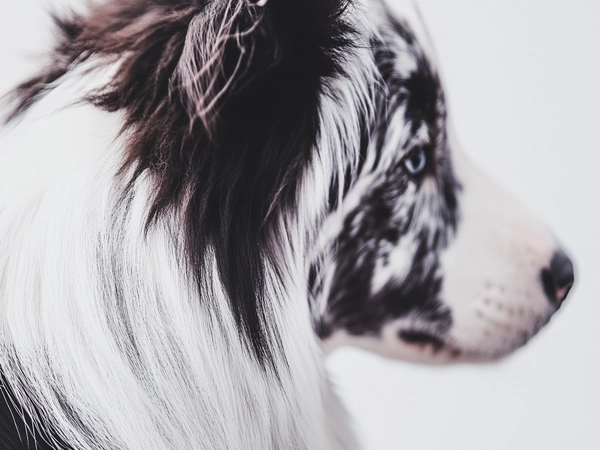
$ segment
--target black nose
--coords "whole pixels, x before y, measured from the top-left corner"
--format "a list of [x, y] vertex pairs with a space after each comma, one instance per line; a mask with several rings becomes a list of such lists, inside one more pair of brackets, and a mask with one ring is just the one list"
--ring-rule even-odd
[[559, 306], [564, 301], [574, 282], [574, 271], [572, 262], [564, 252], [560, 250], [555, 252], [548, 268], [542, 270], [541, 277], [545, 292], [550, 301]]

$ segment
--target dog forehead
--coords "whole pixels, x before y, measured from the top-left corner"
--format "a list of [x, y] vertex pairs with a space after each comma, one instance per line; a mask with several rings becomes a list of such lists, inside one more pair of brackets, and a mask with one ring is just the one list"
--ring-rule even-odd
[[413, 0], [385, 0], [385, 3], [389, 18], [396, 24], [400, 24], [410, 29], [414, 41], [414, 45], [418, 46], [423, 55], [432, 61], [436, 61], [436, 56], [432, 41], [417, 2]]

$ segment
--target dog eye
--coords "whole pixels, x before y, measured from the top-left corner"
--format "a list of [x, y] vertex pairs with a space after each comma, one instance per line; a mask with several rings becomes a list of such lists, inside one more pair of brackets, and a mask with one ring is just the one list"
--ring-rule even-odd
[[416, 176], [421, 174], [425, 168], [426, 164], [426, 152], [422, 149], [415, 149], [408, 156], [405, 160], [404, 164], [407, 170], [412, 176]]

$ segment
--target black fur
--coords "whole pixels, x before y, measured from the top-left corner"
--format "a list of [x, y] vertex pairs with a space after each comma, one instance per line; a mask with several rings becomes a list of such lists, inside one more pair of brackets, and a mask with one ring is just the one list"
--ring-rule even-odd
[[[378, 335], [386, 322], [410, 315], [419, 317], [427, 326], [428, 341], [438, 348], [442, 343], [441, 337], [450, 329], [452, 322], [450, 310], [444, 305], [440, 296], [443, 280], [439, 270], [438, 254], [447, 243], [457, 225], [458, 211], [457, 193], [460, 187], [454, 178], [446, 144], [444, 97], [439, 79], [417, 46], [413, 55], [418, 67], [408, 78], [403, 78], [396, 72], [394, 50], [384, 41], [373, 40], [375, 58], [385, 86], [379, 92], [379, 115], [371, 128], [375, 134], [369, 138], [377, 143], [375, 167], [379, 164], [380, 155], [391, 114], [401, 106], [406, 108], [404, 120], [409, 123], [414, 134], [424, 123], [428, 127], [431, 144], [423, 149], [427, 156], [426, 170], [417, 178], [411, 177], [403, 167], [403, 159], [394, 167], [384, 168], [384, 174], [360, 200], [358, 208], [346, 214], [342, 232], [334, 245], [336, 266], [325, 314], [316, 324], [318, 334], [323, 338], [329, 337], [334, 331], [342, 329], [353, 335]], [[377, 258], [387, 259], [386, 244], [396, 245], [409, 231], [417, 218], [416, 204], [407, 204], [402, 215], [393, 212], [404, 197], [410, 183], [420, 184], [426, 179], [434, 179], [443, 205], [440, 209], [439, 225], [434, 229], [418, 230], [416, 237], [417, 249], [408, 274], [404, 280], [391, 281], [375, 294], [370, 291]], [[408, 44], [415, 44], [414, 34], [408, 28], [390, 18], [394, 31]], [[319, 297], [317, 278], [319, 267], [311, 267], [312, 275], [309, 280], [315, 297]], [[399, 336], [409, 342], [415, 335], [424, 336], [426, 331], [416, 330]], [[407, 149], [398, 149], [399, 153]]]
[[[278, 351], [277, 330], [269, 330], [269, 312], [264, 303], [264, 261], [278, 267], [278, 219], [283, 211], [295, 212], [297, 185], [313, 158], [320, 126], [318, 112], [326, 80], [341, 74], [344, 55], [353, 50], [353, 30], [341, 19], [346, 0], [301, 0], [271, 1], [259, 9], [249, 0], [235, 20], [233, 31], [243, 31], [258, 23], [251, 33], [227, 44], [222, 53], [222, 70], [211, 74], [219, 92], [233, 78], [225, 96], [218, 100], [208, 120], [191, 115], [192, 92], [175, 75], [193, 19], [208, 9], [209, 0], [113, 0], [92, 9], [88, 15], [56, 20], [61, 34], [51, 64], [44, 72], [19, 86], [14, 94], [17, 103], [11, 118], [15, 120], [74, 68], [96, 56], [122, 63], [112, 82], [86, 99], [104, 110], [124, 112], [125, 122], [123, 132], [129, 141], [121, 172], [132, 190], [140, 178], [150, 175], [154, 196], [147, 222], [148, 229], [164, 216], [180, 217], [185, 239], [182, 249], [198, 288], [202, 289], [201, 275], [211, 248], [215, 255], [219, 273], [242, 337], [264, 370], [275, 370], [273, 354]], [[400, 105], [405, 105], [414, 132], [423, 121], [431, 131], [427, 170], [420, 181], [409, 178], [401, 163], [387, 169], [387, 176], [371, 187], [359, 206], [347, 216], [345, 226], [336, 243], [338, 261], [326, 318], [316, 325], [321, 338], [342, 327], [353, 334], [377, 334], [386, 321], [416, 312], [430, 324], [430, 329], [406, 332], [399, 338], [442, 345], [440, 336], [451, 326], [451, 314], [438, 299], [443, 281], [437, 272], [437, 256], [457, 222], [457, 189], [445, 147], [443, 97], [439, 81], [423, 57], [416, 54], [419, 70], [407, 79], [398, 78], [392, 69], [393, 52], [384, 41], [372, 40], [373, 50], [384, 84], [374, 100], [379, 112], [373, 123], [363, 123], [359, 176], [372, 141], [380, 151], [390, 114]], [[416, 212], [414, 206], [401, 216], [393, 214], [393, 203], [403, 196], [409, 183], [420, 182], [426, 177], [434, 177], [444, 204], [439, 230], [419, 233], [419, 247], [406, 283], [387, 285], [374, 296], [369, 292], [375, 261], [385, 242], [396, 244], [413, 224]], [[43, 437], [15, 412], [8, 387], [7, 400], [2, 406], [0, 432], [8, 449], [29, 450], [35, 436], [41, 449], [48, 450]], [[408, 43], [414, 43], [412, 32], [401, 24], [392, 21], [392, 30]], [[331, 179], [330, 208], [337, 208], [339, 180]], [[316, 291], [319, 267], [312, 267], [308, 280]], [[351, 189], [353, 180], [349, 168], [343, 195]], [[116, 321], [116, 326], [127, 328], [126, 313]], [[119, 286], [112, 286], [111, 300], [118, 302]], [[123, 335], [124, 343], [135, 352], [135, 343]], [[128, 195], [125, 191], [121, 210], [126, 211]], [[241, 61], [245, 70], [236, 72], [236, 65]]]
[[[93, 8], [89, 14], [56, 19], [60, 35], [51, 63], [42, 73], [20, 85], [14, 92], [16, 105], [9, 120], [17, 119], [69, 72], [94, 56], [121, 60], [120, 70], [108, 86], [87, 99], [102, 109], [125, 112], [126, 121], [123, 129], [129, 140], [121, 174], [134, 173], [128, 184], [132, 189], [139, 177], [149, 174], [154, 184], [155, 195], [148, 219], [149, 228], [163, 215], [178, 214], [185, 234], [184, 250], [192, 274], [201, 290], [200, 274], [206, 262], [208, 247], [214, 248], [220, 275], [239, 329], [249, 348], [263, 366], [275, 369], [271, 358], [278, 345], [267, 337], [268, 313], [264, 307], [264, 260], [277, 264], [276, 220], [282, 210], [295, 211], [296, 186], [312, 157], [319, 127], [318, 110], [323, 83], [340, 72], [343, 55], [351, 50], [351, 28], [340, 18], [346, 2], [335, 0], [290, 0], [269, 3], [262, 9], [249, 4], [236, 19], [234, 30], [245, 31], [258, 20], [259, 26], [241, 41], [242, 46], [252, 50], [241, 56], [237, 43], [228, 44], [223, 54], [223, 72], [217, 75], [217, 86], [224, 87], [240, 57], [245, 67], [215, 110], [215, 120], [204, 122], [190, 116], [187, 88], [175, 82], [174, 71], [180, 60], [191, 21], [207, 7], [207, 1], [114, 0]], [[7, 450], [52, 449], [45, 435], [31, 427], [30, 417], [21, 418], [7, 384], [4, 390], [6, 401], [0, 403], [0, 446]], [[113, 294], [118, 302], [118, 285]]]
[[[275, 219], [284, 208], [293, 212], [297, 184], [311, 160], [319, 126], [319, 99], [325, 80], [339, 73], [343, 54], [351, 50], [351, 28], [340, 18], [345, 2], [335, 0], [291, 0], [270, 3], [258, 10], [250, 4], [236, 19], [234, 30], [247, 30], [258, 20], [260, 25], [248, 36], [242, 38], [242, 46], [250, 50], [243, 56], [234, 40], [227, 45], [223, 55], [223, 73], [217, 74], [217, 85], [223, 87], [231, 76], [240, 57], [245, 68], [236, 78], [214, 113], [217, 119], [208, 123], [190, 118], [188, 89], [174, 82], [174, 71], [180, 59], [191, 20], [206, 8], [207, 1], [111, 1], [93, 10], [90, 15], [57, 20], [62, 34], [50, 68], [17, 89], [18, 102], [13, 117], [20, 115], [66, 73], [93, 55], [121, 58], [121, 69], [109, 85], [88, 99], [98, 106], [109, 111], [125, 111], [126, 117], [125, 129], [129, 134], [129, 148], [123, 168], [135, 170], [131, 185], [143, 174], [150, 173], [155, 186], [155, 195], [147, 226], [170, 212], [182, 216], [186, 239], [185, 249], [193, 274], [201, 286], [200, 274], [206, 263], [208, 247], [214, 248], [219, 272], [240, 330], [261, 363], [269, 360], [275, 344], [267, 339], [268, 313], [263, 307], [264, 287], [263, 261], [277, 257]], [[152, 10], [152, 20], [142, 28], [135, 25]]]
[[[70, 450], [56, 435], [53, 435], [49, 430], [43, 429], [33, 423], [31, 416], [24, 411], [15, 400], [10, 384], [4, 375], [0, 373], [0, 449], [5, 450], [54, 450], [59, 447], [62, 450]], [[58, 447], [50, 442], [58, 444]]]

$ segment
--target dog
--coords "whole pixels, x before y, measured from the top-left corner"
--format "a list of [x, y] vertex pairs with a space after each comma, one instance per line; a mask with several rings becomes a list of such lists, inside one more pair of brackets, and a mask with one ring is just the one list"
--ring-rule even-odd
[[463, 157], [450, 131], [442, 85], [423, 30], [380, 0], [104, 0], [85, 11], [55, 18], [59, 34], [46, 67], [14, 90], [0, 140], [0, 362], [2, 381], [0, 447], [7, 450], [36, 449], [134, 450], [161, 449], [350, 449], [358, 447], [347, 417], [324, 372], [324, 355], [343, 345], [353, 345], [394, 358], [427, 363], [497, 360], [526, 343], [560, 307], [574, 282], [573, 265], [550, 232]]

